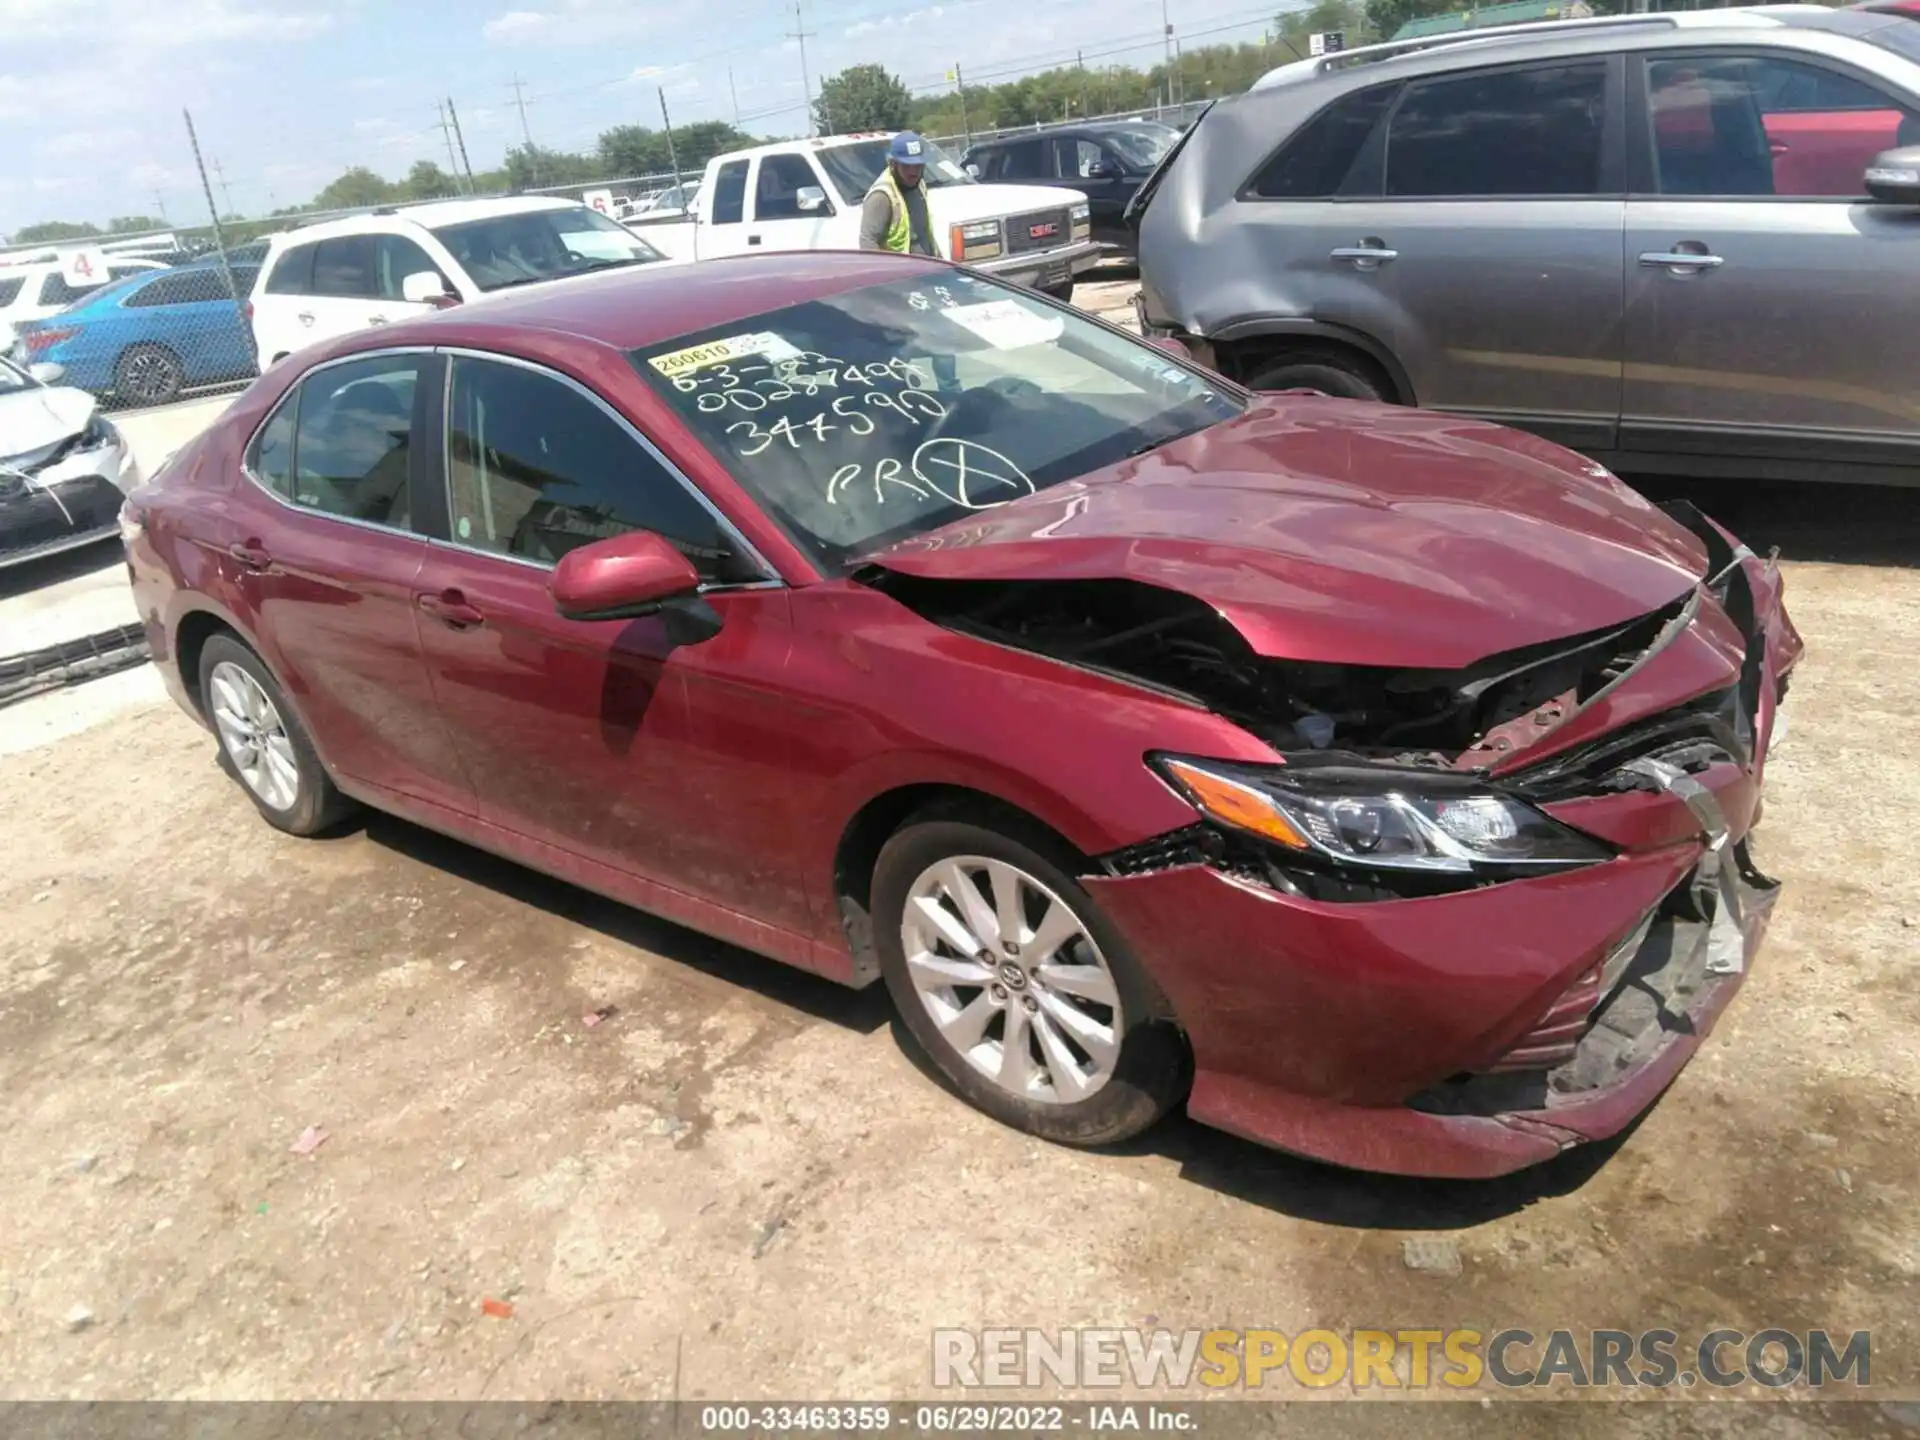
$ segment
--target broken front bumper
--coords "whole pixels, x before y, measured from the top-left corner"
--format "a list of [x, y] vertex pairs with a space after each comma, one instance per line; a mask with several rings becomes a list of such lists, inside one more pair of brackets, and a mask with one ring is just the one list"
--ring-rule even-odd
[[[1593, 730], [1553, 759], [1551, 783], [1572, 798], [1542, 801], [1555, 818], [1610, 841], [1621, 853], [1589, 868], [1419, 898], [1340, 904], [1292, 895], [1176, 853], [1134, 871], [1089, 877], [1087, 883], [1161, 986], [1192, 1045], [1196, 1076], [1187, 1109], [1194, 1118], [1253, 1140], [1356, 1168], [1440, 1176], [1497, 1176], [1550, 1158], [1572, 1145], [1618, 1134], [1655, 1100], [1698, 1048], [1742, 981], [1762, 940], [1778, 887], [1752, 865], [1747, 838], [1760, 813], [1765, 762], [1786, 678], [1802, 648], [1781, 604], [1776, 568], [1730, 546], [1691, 634], [1699, 643], [1668, 649], [1621, 680], [1605, 700], [1620, 725]], [[1524, 765], [1503, 777], [1523, 794], [1531, 781]]]

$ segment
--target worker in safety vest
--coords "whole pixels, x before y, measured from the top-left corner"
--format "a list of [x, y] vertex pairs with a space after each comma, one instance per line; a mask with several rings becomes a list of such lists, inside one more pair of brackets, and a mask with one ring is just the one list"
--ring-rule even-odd
[[871, 186], [864, 200], [860, 231], [861, 249], [937, 256], [923, 181], [927, 145], [918, 134], [904, 132], [894, 135], [889, 142], [887, 166]]

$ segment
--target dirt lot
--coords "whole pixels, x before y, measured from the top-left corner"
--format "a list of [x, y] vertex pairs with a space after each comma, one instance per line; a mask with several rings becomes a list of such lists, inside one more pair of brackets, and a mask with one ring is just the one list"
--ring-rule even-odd
[[[1909, 857], [1920, 822], [1919, 528], [1910, 496], [1714, 486], [1693, 493], [1760, 544], [1786, 547], [1790, 602], [1809, 643], [1772, 784], [1759, 858], [1788, 884], [1763, 961], [1699, 1060], [1626, 1140], [1498, 1184], [1429, 1184], [1349, 1174], [1277, 1156], [1177, 1119], [1117, 1154], [1056, 1150], [1003, 1129], [951, 1098], [912, 1055], [879, 990], [853, 995], [381, 817], [325, 842], [290, 841], [265, 827], [213, 763], [213, 744], [139, 671], [0, 713], [0, 1397], [900, 1397], [930, 1394], [930, 1331], [940, 1325], [1394, 1327], [1872, 1330], [1874, 1395], [1920, 1399], [1920, 1156], [1912, 1126], [1920, 1077], [1919, 879]], [[1893, 1433], [1920, 1411], [1870, 1406], [1847, 1421], [1693, 1406], [1690, 1429], [1815, 1433], [1825, 1426]], [[1429, 1235], [1456, 1243], [1461, 1273], [1412, 1268], [1402, 1244]], [[288, 1151], [309, 1124], [330, 1134], [312, 1159]]]

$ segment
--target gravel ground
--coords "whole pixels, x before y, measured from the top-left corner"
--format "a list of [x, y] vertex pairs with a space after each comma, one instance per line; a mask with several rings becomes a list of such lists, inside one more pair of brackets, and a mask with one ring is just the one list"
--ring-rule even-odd
[[[896, 1397], [930, 1395], [930, 1332], [940, 1325], [1382, 1327], [1872, 1330], [1874, 1397], [1919, 1400], [1915, 1099], [1920, 1086], [1920, 981], [1912, 964], [1920, 885], [1907, 856], [1920, 825], [1920, 681], [1910, 661], [1920, 622], [1920, 531], [1904, 494], [1723, 485], [1693, 492], [1757, 544], [1786, 548], [1789, 602], [1810, 646], [1790, 704], [1792, 737], [1774, 760], [1760, 862], [1788, 883], [1757, 971], [1693, 1066], [1626, 1140], [1494, 1184], [1443, 1184], [1354, 1175], [1275, 1155], [1177, 1119], [1115, 1154], [1056, 1150], [999, 1127], [945, 1093], [892, 1022], [882, 992], [852, 994], [380, 817], [328, 841], [294, 841], [266, 828], [213, 764], [213, 741], [169, 704], [144, 670], [0, 711], [0, 1398]], [[1686, 1433], [1894, 1433], [1920, 1411], [1872, 1406], [1849, 1413], [1689, 1405]], [[1602, 1429], [1520, 1406], [1504, 1429], [1553, 1434]], [[1437, 1240], [1459, 1273], [1410, 1266], [1407, 1240]], [[1673, 1434], [1670, 1406], [1636, 1406], [1637, 1429]], [[328, 1134], [310, 1158], [289, 1151], [308, 1125]]]

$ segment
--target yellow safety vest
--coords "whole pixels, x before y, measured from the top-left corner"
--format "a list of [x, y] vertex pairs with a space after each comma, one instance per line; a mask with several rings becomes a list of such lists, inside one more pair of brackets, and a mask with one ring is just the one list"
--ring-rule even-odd
[[886, 249], [896, 253], [907, 253], [911, 246], [910, 218], [905, 200], [889, 164], [870, 188], [869, 195], [877, 191], [885, 193], [890, 199], [892, 219], [884, 243]]

